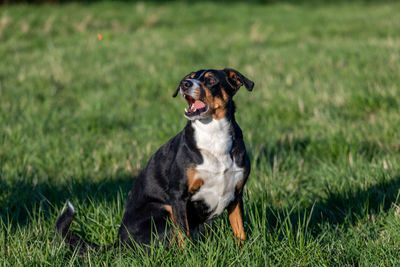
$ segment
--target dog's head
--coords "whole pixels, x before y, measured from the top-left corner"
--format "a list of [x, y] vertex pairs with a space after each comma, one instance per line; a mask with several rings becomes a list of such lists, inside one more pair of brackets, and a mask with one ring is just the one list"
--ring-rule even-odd
[[221, 119], [226, 116], [233, 96], [234, 96], [241, 86], [245, 86], [248, 91], [252, 91], [255, 84], [239, 72], [233, 69], [216, 70], [210, 69], [208, 70], [201, 70], [188, 74], [183, 78], [173, 96], [176, 97], [179, 92], [187, 100], [189, 107], [185, 109], [185, 117], [191, 120], [210, 118], [217, 119]]

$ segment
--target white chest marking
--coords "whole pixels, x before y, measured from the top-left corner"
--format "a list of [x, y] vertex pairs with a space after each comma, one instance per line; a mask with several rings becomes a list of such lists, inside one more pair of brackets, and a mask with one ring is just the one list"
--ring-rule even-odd
[[196, 193], [192, 196], [191, 201], [202, 200], [208, 205], [210, 214], [209, 219], [219, 216], [234, 198], [235, 194], [235, 188], [238, 182], [243, 179], [244, 173], [244, 169], [237, 166], [231, 157], [230, 153], [232, 146], [232, 137], [230, 131], [230, 123], [225, 119], [216, 120], [211, 119], [207, 121], [196, 120], [192, 122], [196, 144], [202, 155], [203, 159], [203, 163], [195, 167], [197, 171], [195, 179], [199, 178], [203, 179], [204, 183]]

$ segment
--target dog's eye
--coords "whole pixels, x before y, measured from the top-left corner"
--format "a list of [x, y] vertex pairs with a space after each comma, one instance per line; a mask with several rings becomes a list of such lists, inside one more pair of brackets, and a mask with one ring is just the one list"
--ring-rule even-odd
[[205, 80], [205, 81], [207, 85], [211, 85], [212, 86], [216, 84], [216, 80], [212, 77], [207, 77]]

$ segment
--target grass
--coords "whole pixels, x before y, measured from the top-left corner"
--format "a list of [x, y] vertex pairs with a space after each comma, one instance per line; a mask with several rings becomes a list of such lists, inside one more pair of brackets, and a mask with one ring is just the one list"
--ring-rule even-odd
[[[0, 11], [0, 262], [2, 266], [131, 265], [239, 266], [244, 265], [316, 265], [395, 266], [400, 264], [400, 152], [400, 59], [400, 19], [400, 4], [387, 2], [357, 2], [323, 5], [279, 3], [267, 5], [260, 4], [199, 2], [192, 4], [177, 1], [166, 4], [158, 3], [99, 2], [91, 4], [25, 5], [3, 6]], [[237, 119], [242, 128], [252, 165], [252, 171], [245, 193], [245, 225], [249, 238], [242, 249], [237, 248], [225, 214], [216, 220], [211, 233], [202, 240], [192, 240], [183, 251], [176, 247], [155, 249], [151, 256], [117, 249], [79, 257], [54, 239], [54, 222], [68, 198], [75, 204], [78, 214], [72, 229], [87, 239], [100, 244], [112, 243], [116, 238], [126, 199], [135, 177], [152, 153], [185, 125], [183, 100], [171, 97], [180, 79], [194, 69], [234, 67], [256, 82], [253, 93], [242, 90], [236, 95]], [[104, 37], [101, 41], [96, 38], [99, 32]]]

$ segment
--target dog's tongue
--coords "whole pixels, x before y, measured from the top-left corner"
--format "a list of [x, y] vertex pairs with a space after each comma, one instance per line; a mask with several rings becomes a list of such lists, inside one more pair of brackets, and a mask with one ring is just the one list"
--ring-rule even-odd
[[196, 100], [193, 105], [193, 108], [197, 110], [201, 109], [205, 107], [206, 107], [205, 103], [201, 102], [203, 101]]

